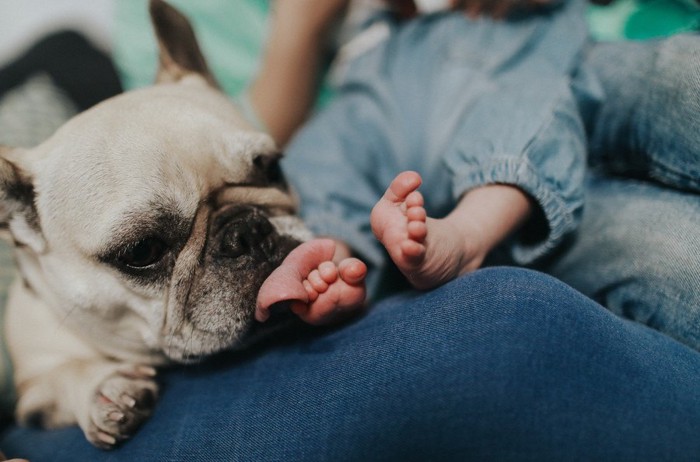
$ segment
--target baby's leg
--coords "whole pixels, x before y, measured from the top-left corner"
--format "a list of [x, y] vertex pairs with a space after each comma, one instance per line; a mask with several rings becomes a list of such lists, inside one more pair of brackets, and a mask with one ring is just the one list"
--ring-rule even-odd
[[268, 319], [270, 306], [280, 302], [290, 302], [290, 309], [303, 320], [311, 324], [326, 324], [348, 316], [363, 308], [366, 293], [364, 282], [367, 270], [366, 265], [356, 258], [345, 258], [336, 265], [333, 261], [336, 245], [331, 239], [315, 239], [304, 243], [292, 251], [278, 268], [265, 281], [259, 292], [256, 311], [256, 319], [262, 322]]
[[463, 263], [471, 260], [464, 243], [468, 241], [466, 232], [448, 220], [428, 218], [423, 205], [423, 197], [417, 190], [421, 183], [421, 176], [415, 172], [409, 171], [398, 174], [372, 211], [370, 220], [374, 234], [385, 247], [393, 261], [413, 286], [419, 289], [430, 289], [449, 281], [473, 268]]

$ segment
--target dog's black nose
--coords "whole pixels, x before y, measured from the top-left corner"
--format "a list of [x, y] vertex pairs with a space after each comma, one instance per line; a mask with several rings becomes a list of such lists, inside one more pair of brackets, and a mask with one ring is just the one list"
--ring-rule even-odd
[[265, 216], [253, 209], [250, 209], [234, 215], [224, 224], [220, 234], [220, 243], [219, 252], [221, 256], [232, 258], [237, 258], [243, 255], [254, 253], [261, 248], [262, 244], [274, 230], [273, 226]]

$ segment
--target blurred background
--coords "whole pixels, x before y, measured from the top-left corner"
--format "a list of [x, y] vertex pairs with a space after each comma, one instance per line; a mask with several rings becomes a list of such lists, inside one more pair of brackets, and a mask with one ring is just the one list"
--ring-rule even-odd
[[[42, 56], [36, 52], [30, 60], [22, 59], [25, 53], [48, 36], [58, 31], [71, 30], [80, 34], [59, 37], [39, 52], [55, 55], [57, 49], [78, 50], [75, 59], [82, 59], [86, 52], [93, 57], [109, 54], [111, 50], [114, 16], [114, 0], [0, 0], [0, 145], [31, 146], [48, 136], [69, 117], [79, 110], [66, 91], [54, 85], [49, 74], [56, 70], [40, 69]], [[14, 392], [11, 381], [9, 359], [3, 345], [2, 322], [7, 289], [13, 278], [15, 270], [10, 245], [4, 241], [0, 241], [0, 427], [6, 420], [13, 402]], [[86, 38], [85, 43], [79, 39], [81, 35]], [[58, 49], [54, 45], [58, 39]]]
[[6, 0], [0, 0], [0, 67], [40, 38], [53, 30], [69, 28], [81, 31], [87, 36], [98, 46], [108, 52], [111, 48], [111, 39], [113, 30], [114, 6], [116, 0]]

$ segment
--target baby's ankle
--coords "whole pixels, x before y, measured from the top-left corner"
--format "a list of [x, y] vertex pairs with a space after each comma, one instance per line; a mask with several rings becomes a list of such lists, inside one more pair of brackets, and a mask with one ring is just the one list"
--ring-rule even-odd
[[450, 222], [449, 217], [444, 219], [445, 230], [450, 235], [443, 237], [444, 242], [453, 242], [453, 251], [458, 257], [455, 262], [455, 273], [457, 276], [472, 272], [480, 268], [484, 261], [489, 250], [485, 244], [480, 228], [477, 224], [473, 223], [466, 224], [457, 222]]

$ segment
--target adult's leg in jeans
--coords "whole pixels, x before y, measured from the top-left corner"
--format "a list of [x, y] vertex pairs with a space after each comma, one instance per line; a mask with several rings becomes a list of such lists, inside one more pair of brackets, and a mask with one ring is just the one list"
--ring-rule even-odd
[[8, 456], [23, 455], [35, 462], [73, 460], [242, 460], [340, 460], [538, 460], [694, 460], [700, 452], [700, 375], [700, 354], [644, 326], [618, 318], [555, 279], [528, 270], [495, 268], [477, 271], [428, 293], [403, 295], [377, 304], [364, 318], [344, 327], [258, 349], [211, 366], [177, 369], [165, 374], [164, 394], [153, 416], [133, 439], [109, 454], [90, 447], [77, 429], [49, 432], [12, 429], [0, 441]]
[[593, 166], [623, 175], [650, 178], [677, 188], [700, 191], [700, 131], [698, 125], [700, 118], [700, 34], [685, 34], [654, 41], [601, 43], [594, 45], [586, 56], [585, 63], [596, 73], [602, 84], [605, 97], [598, 111], [589, 120], [591, 154], [590, 161]]
[[700, 349], [700, 230], [700, 201], [697, 194], [680, 192], [648, 182], [597, 175], [592, 175], [587, 183], [584, 213], [579, 231], [574, 241], [544, 269], [601, 303], [617, 314], [653, 327], [695, 348]]

